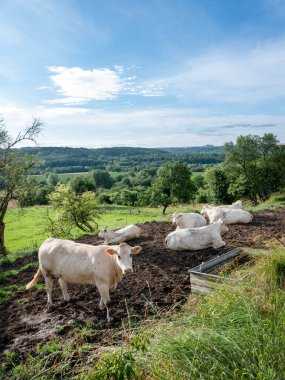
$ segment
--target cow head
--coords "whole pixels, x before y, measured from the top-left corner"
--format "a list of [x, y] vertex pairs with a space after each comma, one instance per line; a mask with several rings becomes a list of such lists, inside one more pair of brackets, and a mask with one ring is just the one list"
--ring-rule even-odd
[[221, 235], [222, 233], [226, 233], [230, 230], [229, 229], [224, 222], [222, 218], [219, 218], [215, 223], [219, 224], [220, 226], [220, 231]]
[[107, 226], [105, 227], [101, 230], [100, 231], [98, 235], [99, 237], [104, 238], [105, 238], [106, 234], [110, 231], [110, 227], [109, 229]]
[[143, 249], [139, 246], [131, 247], [126, 243], [124, 242], [122, 243], [121, 243], [117, 246], [110, 247], [105, 249], [106, 253], [112, 256], [115, 255], [116, 261], [116, 262], [120, 267], [123, 273], [128, 272], [133, 272], [132, 263], [132, 259], [131, 255], [136, 254], [137, 254]]
[[201, 215], [205, 216], [206, 215], [209, 208], [209, 205], [207, 204], [203, 206], [200, 212]]
[[170, 214], [170, 215], [172, 219], [172, 224], [174, 224], [178, 225], [180, 220], [182, 216], [182, 214], [180, 213], [172, 213], [174, 214]]

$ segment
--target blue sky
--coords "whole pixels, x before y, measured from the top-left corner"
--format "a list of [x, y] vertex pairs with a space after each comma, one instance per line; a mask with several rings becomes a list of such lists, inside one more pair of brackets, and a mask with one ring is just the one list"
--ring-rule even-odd
[[44, 122], [43, 132], [39, 140], [41, 146], [101, 147], [106, 146], [139, 146], [143, 147], [220, 145], [227, 141], [234, 141], [238, 135], [273, 133], [285, 143], [285, 0], [75, 0], [8, 0], [0, 2], [0, 113], [13, 136], [36, 116]]

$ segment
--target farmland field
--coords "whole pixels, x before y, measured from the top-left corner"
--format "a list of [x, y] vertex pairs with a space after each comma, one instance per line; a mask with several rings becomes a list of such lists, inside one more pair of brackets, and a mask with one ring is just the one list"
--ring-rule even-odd
[[[129, 243], [133, 245], [141, 245], [143, 249], [142, 253], [134, 257], [134, 275], [123, 279], [116, 292], [112, 297], [112, 315], [115, 319], [109, 325], [105, 321], [105, 312], [96, 308], [99, 301], [98, 293], [93, 286], [70, 286], [70, 293], [73, 301], [67, 305], [62, 302], [61, 293], [57, 285], [54, 290], [54, 300], [57, 308], [46, 311], [46, 295], [42, 288], [42, 280], [39, 288], [28, 291], [23, 291], [23, 287], [34, 275], [37, 263], [37, 254], [26, 257], [4, 266], [5, 272], [13, 270], [16, 272], [5, 280], [5, 285], [19, 292], [10, 294], [10, 304], [0, 312], [2, 322], [1, 333], [5, 337], [1, 349], [10, 348], [19, 350], [26, 354], [33, 349], [35, 343], [39, 342], [43, 343], [56, 336], [55, 331], [59, 330], [61, 326], [67, 326], [65, 332], [61, 332], [60, 339], [66, 339], [74, 334], [72, 326], [79, 322], [84, 325], [89, 324], [97, 326], [93, 342], [104, 341], [109, 344], [115, 344], [116, 337], [119, 333], [122, 320], [128, 320], [128, 323], [136, 323], [140, 320], [154, 316], [162, 316], [170, 310], [179, 310], [186, 301], [190, 290], [187, 270], [192, 267], [222, 252], [223, 250], [209, 249], [195, 252], [183, 251], [177, 252], [165, 248], [164, 241], [166, 234], [173, 230], [171, 222], [149, 222], [141, 224], [142, 230], [142, 236]], [[257, 247], [261, 248], [284, 239], [284, 224], [285, 208], [278, 211], [267, 211], [254, 213], [254, 221], [246, 225], [236, 225], [230, 226], [230, 231], [225, 237], [227, 248], [239, 246], [244, 247]], [[78, 239], [79, 243], [96, 244], [103, 242], [96, 236], [87, 235]], [[154, 213], [148, 217], [154, 218]], [[18, 272], [19, 268], [25, 268]]]

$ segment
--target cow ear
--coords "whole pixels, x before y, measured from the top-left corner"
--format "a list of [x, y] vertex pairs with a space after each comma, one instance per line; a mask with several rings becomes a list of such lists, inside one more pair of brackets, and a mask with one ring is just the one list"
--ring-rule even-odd
[[117, 254], [116, 250], [115, 250], [112, 248], [109, 248], [105, 249], [105, 252], [111, 256]]
[[137, 253], [141, 252], [142, 248], [140, 246], [136, 246], [131, 248], [132, 254], [139, 254]]

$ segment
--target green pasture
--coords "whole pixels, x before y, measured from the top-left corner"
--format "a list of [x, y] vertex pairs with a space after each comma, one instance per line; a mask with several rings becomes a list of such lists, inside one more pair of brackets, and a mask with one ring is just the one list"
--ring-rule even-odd
[[[33, 247], [34, 248], [38, 247], [49, 235], [45, 231], [47, 210], [51, 216], [53, 212], [52, 207], [46, 206], [35, 206], [21, 209], [9, 209], [5, 218], [5, 244], [8, 251], [13, 252]], [[101, 206], [99, 209], [101, 213], [98, 223], [100, 228], [107, 226], [114, 228], [123, 228], [126, 224], [141, 223], [148, 221], [159, 221], [170, 220], [169, 217], [162, 215], [162, 208], [138, 207], [114, 206]], [[184, 206], [170, 207], [166, 211], [169, 213], [176, 211], [187, 212], [198, 210], [200, 208], [189, 205]], [[74, 238], [84, 234], [77, 229], [74, 229]]]
[[[53, 211], [50, 206], [35, 206], [21, 209], [9, 209], [5, 218], [6, 229], [5, 227], [5, 237], [7, 250], [13, 252], [30, 248], [35, 248], [39, 246], [45, 238], [49, 236], [45, 230], [47, 210], [52, 215]], [[169, 217], [162, 215], [162, 207], [141, 207], [119, 206], [109, 205], [111, 206], [100, 206], [99, 209], [101, 214], [98, 220], [99, 229], [108, 226], [111, 228], [121, 228], [128, 224], [137, 223], [141, 223], [153, 221], [170, 221]], [[244, 209], [251, 211], [275, 210], [285, 206], [285, 194], [273, 195], [268, 201], [254, 207], [245, 203]], [[196, 204], [190, 204], [186, 205], [178, 205], [167, 208], [167, 214], [174, 212], [199, 212], [202, 205]], [[74, 229], [74, 238], [84, 234], [81, 230]]]

